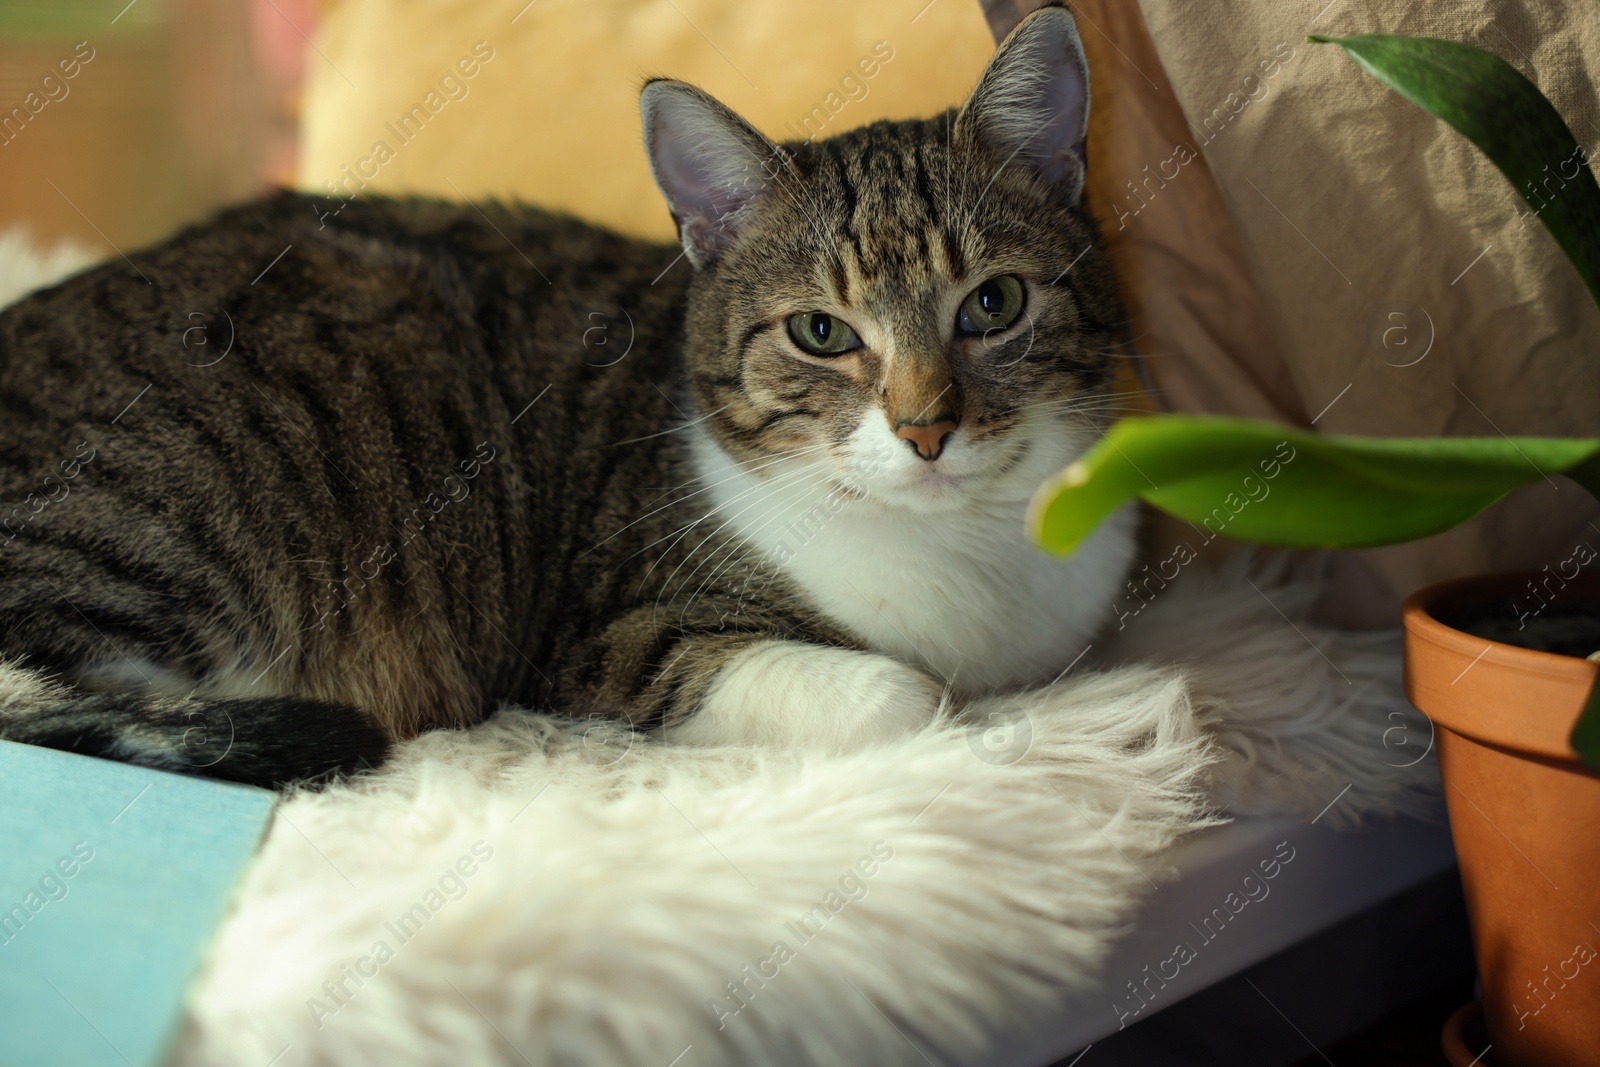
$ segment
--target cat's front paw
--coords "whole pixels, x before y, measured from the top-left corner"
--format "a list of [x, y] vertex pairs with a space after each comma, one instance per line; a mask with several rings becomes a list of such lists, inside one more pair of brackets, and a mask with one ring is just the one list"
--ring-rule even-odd
[[939, 710], [943, 687], [923, 671], [882, 655], [796, 641], [772, 640], [759, 642], [734, 653], [718, 672], [697, 714], [665, 732], [668, 740], [703, 745], [728, 744], [769, 745], [837, 752], [850, 752], [907, 736], [931, 722]]

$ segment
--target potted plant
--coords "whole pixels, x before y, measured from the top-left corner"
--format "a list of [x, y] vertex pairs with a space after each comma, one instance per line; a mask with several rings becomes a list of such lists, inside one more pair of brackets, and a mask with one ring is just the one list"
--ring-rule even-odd
[[[1473, 577], [1432, 586], [1411, 596], [1403, 610], [1407, 696], [1435, 722], [1440, 767], [1473, 930], [1488, 1038], [1462, 1040], [1469, 1012], [1458, 1012], [1445, 1031], [1451, 1062], [1546, 1067], [1595, 1063], [1600, 1047], [1600, 842], [1591, 831], [1600, 811], [1600, 574], [1581, 571], [1596, 555], [1581, 545], [1571, 557], [1540, 573]], [[1213, 417], [1159, 416], [1123, 420], [1081, 458], [1040, 489], [1029, 514], [1030, 533], [1046, 550], [1069, 553], [1111, 512], [1136, 497], [1193, 524], [1246, 541], [1293, 548], [1362, 548], [1427, 537], [1465, 521], [1520, 485], [1562, 473], [1600, 499], [1600, 438], [1359, 438], [1320, 435], [1263, 422]], [[1552, 161], [1573, 161], [1558, 190], [1534, 207], [1600, 305], [1600, 189], [1566, 123], [1536, 87], [1508, 64], [1474, 47], [1435, 39], [1366, 35], [1312, 40], [1339, 44], [1370, 74], [1463, 133], [1521, 190], [1550, 190], [1545, 169]]]

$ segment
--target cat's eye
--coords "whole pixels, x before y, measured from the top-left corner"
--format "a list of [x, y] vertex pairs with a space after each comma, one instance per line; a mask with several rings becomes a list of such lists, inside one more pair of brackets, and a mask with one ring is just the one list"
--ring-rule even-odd
[[795, 344], [808, 353], [819, 356], [836, 356], [861, 347], [861, 341], [852, 328], [837, 317], [821, 312], [808, 312], [792, 316], [787, 320], [788, 332]]
[[1019, 316], [1024, 306], [1024, 290], [1021, 281], [1013, 275], [1002, 275], [984, 282], [965, 297], [958, 314], [958, 327], [964, 333], [983, 334], [993, 330], [1008, 328]]

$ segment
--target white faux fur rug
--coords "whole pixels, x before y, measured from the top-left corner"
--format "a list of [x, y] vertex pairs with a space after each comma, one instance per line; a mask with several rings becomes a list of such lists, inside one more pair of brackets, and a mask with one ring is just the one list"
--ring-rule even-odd
[[1080, 686], [1084, 709], [1115, 704], [1119, 715], [1035, 715], [1029, 754], [1018, 766], [987, 762], [979, 734], [948, 726], [876, 751], [836, 759], [637, 743], [624, 756], [535, 718], [509, 718], [467, 733], [431, 735], [408, 747], [397, 765], [369, 782], [287, 802], [190, 1004], [193, 1030], [180, 1064], [291, 1064], [891, 1064], [978, 1051], [998, 1027], [1089, 972], [1138, 899], [1143, 878], [1133, 867], [1206, 819], [1198, 790], [1208, 761], [1176, 680], [1139, 671]]
[[[286, 798], [192, 991], [175, 1067], [514, 1065], [912, 1064], [978, 1061], [998, 1034], [1094, 979], [1095, 966], [1130, 921], [1174, 840], [1218, 820], [1217, 810], [1316, 813], [1338, 796], [1325, 822], [1409, 809], [1433, 786], [1432, 762], [1415, 758], [1429, 730], [1400, 696], [1397, 638], [1337, 633], [1307, 620], [1317, 585], [1235, 567], [1223, 573], [1188, 572], [1056, 684], [1019, 700], [1013, 719], [972, 724], [945, 720], [897, 743], [848, 756], [666, 746], [613, 728], [507, 712], [471, 731], [430, 734], [404, 746], [389, 766], [361, 780]], [[47, 275], [18, 242], [0, 236], [0, 288], [13, 296]]]
[[946, 722], [892, 745], [846, 757], [666, 746], [616, 732], [507, 713], [474, 731], [423, 736], [372, 778], [286, 801], [193, 995], [178, 1065], [447, 1064], [902, 1064], [975, 1062], [1004, 1028], [1051, 1008], [1065, 990], [1093, 980], [1096, 964], [1132, 916], [1170, 843], [1215, 819], [1214, 809], [1316, 813], [1344, 791], [1327, 822], [1408, 807], [1430, 787], [1430, 761], [1414, 762], [1429, 732], [1399, 696], [1394, 636], [1338, 634], [1305, 620], [1314, 585], [1250, 584], [1237, 572], [1189, 576], [1149, 607], [1112, 657], [1149, 651], [1194, 665], [1083, 670], [1021, 704], [1015, 721], [970, 726]]

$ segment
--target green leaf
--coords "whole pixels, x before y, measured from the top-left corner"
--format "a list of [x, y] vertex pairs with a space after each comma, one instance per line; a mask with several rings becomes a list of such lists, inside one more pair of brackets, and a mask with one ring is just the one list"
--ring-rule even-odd
[[1600, 440], [1563, 438], [1367, 438], [1324, 435], [1253, 420], [1175, 415], [1126, 419], [1114, 425], [1084, 456], [1041, 487], [1034, 496], [1028, 518], [1030, 536], [1050, 552], [1069, 554], [1113, 511], [1137, 497], [1193, 525], [1204, 542], [1218, 535], [1268, 545], [1302, 548], [1360, 548], [1408, 541], [1442, 532], [1475, 515], [1515, 487], [1569, 471], [1585, 477], [1600, 469]]
[[1600, 770], [1600, 677], [1591, 691], [1570, 736], [1570, 742], [1581, 758], [1592, 767]]
[[1573, 134], [1552, 105], [1531, 81], [1498, 57], [1469, 45], [1437, 39], [1374, 34], [1337, 38], [1311, 36], [1310, 41], [1340, 44], [1369, 74], [1468, 137], [1495, 163], [1556, 239], [1600, 306], [1600, 189]]

